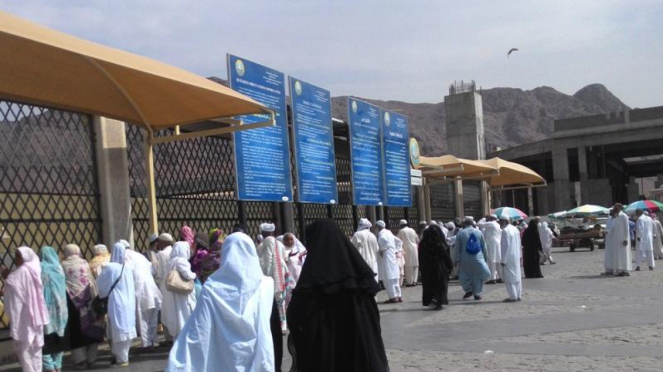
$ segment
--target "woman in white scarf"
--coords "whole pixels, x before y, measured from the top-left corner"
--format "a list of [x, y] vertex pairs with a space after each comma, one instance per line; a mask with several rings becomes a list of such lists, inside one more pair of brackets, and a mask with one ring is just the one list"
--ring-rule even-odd
[[[195, 290], [187, 295], [175, 293], [165, 289], [162, 293], [162, 304], [161, 308], [162, 314], [162, 322], [167, 327], [168, 331], [173, 338], [176, 338], [187, 320], [196, 306], [196, 299]], [[196, 279], [196, 274], [191, 271], [191, 266], [188, 260], [190, 253], [190, 246], [188, 242], [177, 242], [173, 247], [168, 265], [169, 268], [168, 273], [174, 270], [178, 271], [182, 279], [188, 281], [192, 281]]]
[[252, 372], [275, 371], [274, 350], [270, 328], [270, 315], [272, 311], [274, 292], [273, 278], [263, 276], [256, 250], [251, 238], [243, 233], [238, 232], [229, 236], [224, 242], [222, 248], [220, 269], [209, 277], [200, 296], [198, 305], [178, 337], [170, 353], [167, 371], [219, 371], [230, 372], [237, 371]]
[[125, 263], [125, 244], [119, 242], [112, 246], [111, 260], [104, 268], [97, 281], [100, 297], [108, 297], [108, 318], [110, 326], [111, 350], [119, 367], [125, 367], [129, 365], [129, 349], [133, 339], [137, 337], [136, 326], [136, 301], [133, 269], [131, 265]]

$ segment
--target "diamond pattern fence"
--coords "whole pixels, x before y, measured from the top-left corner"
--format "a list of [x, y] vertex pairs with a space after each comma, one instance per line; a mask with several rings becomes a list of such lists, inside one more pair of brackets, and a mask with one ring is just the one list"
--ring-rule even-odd
[[434, 184], [429, 186], [430, 196], [431, 218], [436, 221], [441, 221], [446, 222], [454, 220], [456, 214], [454, 198], [454, 185], [449, 183], [447, 184]]
[[[30, 246], [36, 251], [43, 246], [53, 246], [60, 254], [65, 244], [78, 244], [86, 258], [92, 258], [92, 247], [101, 240], [101, 223], [93, 131], [90, 116], [77, 113], [34, 106], [10, 101], [0, 101], [0, 256], [1, 264], [11, 269], [15, 268], [14, 249], [20, 246]], [[5, 316], [0, 316], [0, 330], [7, 327]]]
[[481, 190], [480, 181], [463, 181], [463, 192], [464, 216], [473, 216], [477, 220], [481, 219], [482, 213]]

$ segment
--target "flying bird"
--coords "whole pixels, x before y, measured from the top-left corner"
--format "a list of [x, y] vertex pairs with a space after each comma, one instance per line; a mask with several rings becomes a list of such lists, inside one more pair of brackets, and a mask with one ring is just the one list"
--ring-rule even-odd
[[519, 51], [519, 49], [517, 48], [511, 48], [508, 53], [507, 56], [508, 59], [509, 57], [512, 52]]

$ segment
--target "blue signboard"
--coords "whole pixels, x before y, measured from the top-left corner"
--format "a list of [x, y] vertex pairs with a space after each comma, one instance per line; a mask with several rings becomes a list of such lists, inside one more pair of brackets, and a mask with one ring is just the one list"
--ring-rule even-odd
[[[234, 143], [235, 163], [237, 182], [237, 195], [239, 200], [268, 201], [292, 201], [292, 189], [288, 133], [285, 77], [283, 73], [244, 59], [228, 54], [228, 74], [230, 87], [235, 90], [254, 99], [276, 112], [276, 126], [234, 132]], [[246, 123], [250, 123], [267, 120], [265, 115], [253, 115], [240, 117]]]
[[293, 117], [293, 142], [297, 175], [297, 197], [299, 202], [329, 204], [335, 204], [338, 200], [335, 160], [334, 143], [330, 92], [297, 79], [290, 77], [289, 81], [292, 113]]
[[354, 205], [383, 205], [384, 200], [383, 173], [380, 108], [365, 102], [349, 97], [348, 102], [348, 113], [349, 135], [351, 151], [351, 163]]
[[388, 206], [411, 207], [412, 203], [409, 142], [409, 131], [408, 120], [406, 116], [393, 112], [383, 110], [381, 115], [383, 150], [385, 185], [385, 204]]

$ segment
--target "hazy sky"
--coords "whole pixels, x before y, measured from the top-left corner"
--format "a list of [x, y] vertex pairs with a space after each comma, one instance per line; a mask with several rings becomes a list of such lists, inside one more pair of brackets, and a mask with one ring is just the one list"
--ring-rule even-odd
[[[441, 102], [453, 80], [474, 80], [484, 88], [511, 87], [527, 89], [547, 84], [569, 95], [590, 83], [602, 83], [631, 107], [663, 106], [663, 0], [606, 0], [538, 1], [534, 0], [446, 1], [278, 0], [246, 1], [198, 0], [111, 1], [89, 0], [1, 0], [0, 9], [77, 36], [160, 60], [206, 76], [226, 77], [226, 53], [236, 54], [329, 89], [333, 95], [352, 95], [369, 98], [415, 102]], [[520, 49], [507, 60], [506, 53], [512, 46]]]

